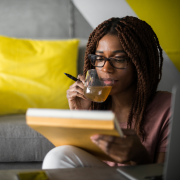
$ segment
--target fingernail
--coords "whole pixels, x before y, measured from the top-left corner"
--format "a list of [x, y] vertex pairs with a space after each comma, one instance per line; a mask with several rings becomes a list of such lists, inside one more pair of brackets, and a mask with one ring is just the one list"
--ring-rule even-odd
[[94, 135], [90, 137], [92, 141], [93, 140], [97, 140], [99, 137], [99, 135]]
[[99, 143], [95, 140], [91, 139], [94, 144], [98, 144]]

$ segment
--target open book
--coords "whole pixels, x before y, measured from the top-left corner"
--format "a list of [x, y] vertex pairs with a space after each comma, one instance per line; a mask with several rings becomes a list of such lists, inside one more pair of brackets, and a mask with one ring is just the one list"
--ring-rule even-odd
[[26, 121], [29, 126], [41, 134], [45, 137], [56, 146], [67, 145], [72, 145], [83, 149], [99, 158], [103, 160], [113, 160], [109, 156], [105, 154], [102, 150], [91, 141], [90, 136], [97, 134], [101, 134], [119, 136], [123, 136], [122, 131], [118, 123], [114, 113], [111, 111], [99, 111], [91, 110], [93, 111], [83, 110], [69, 110], [47, 109], [41, 109], [29, 108], [26, 113]]

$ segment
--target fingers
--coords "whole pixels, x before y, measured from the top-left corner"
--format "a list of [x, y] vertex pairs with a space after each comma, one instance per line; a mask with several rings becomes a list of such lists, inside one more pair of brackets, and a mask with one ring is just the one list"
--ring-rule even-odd
[[[67, 91], [67, 95], [70, 95], [74, 93], [74, 92], [78, 92], [80, 94], [84, 95], [83, 88], [82, 88], [79, 86], [80, 82], [76, 82], [71, 86], [70, 87]], [[82, 83], [81, 82], [81, 84], [82, 84]]]
[[112, 143], [120, 144], [124, 144], [124, 141], [127, 141], [125, 139], [117, 136], [103, 135], [93, 135], [92, 137], [91, 135], [91, 140], [93, 140], [97, 141], [101, 140]]
[[75, 99], [73, 98], [79, 97], [85, 100], [87, 100], [87, 98], [84, 98], [86, 97], [82, 94], [76, 91], [71, 91], [73, 92], [67, 93], [67, 97], [69, 101], [70, 99], [70, 101]]
[[84, 89], [84, 85], [82, 81], [79, 80], [77, 81], [69, 87], [71, 88], [76, 87], [76, 86], [81, 88], [83, 90]]
[[117, 145], [121, 145], [121, 147], [123, 147], [125, 143], [124, 142], [124, 138], [116, 137], [117, 136], [101, 135], [93, 135], [92, 137], [91, 135], [91, 140], [105, 152], [108, 154], [109, 154], [111, 148], [113, 148], [110, 146]]
[[[112, 142], [113, 141], [115, 143], [124, 142], [122, 141], [126, 140], [121, 137], [117, 136], [103, 135], [95, 134], [97, 135], [93, 135], [92, 138], [93, 139], [97, 140], [98, 139], [104, 139], [105, 141]], [[136, 132], [132, 129], [122, 129], [123, 132], [126, 138], [127, 137], [134, 136], [134, 137], [137, 136]]]
[[127, 145], [125, 144], [116, 144], [112, 141], [113, 142], [102, 140], [104, 139], [100, 139], [97, 141], [93, 141], [94, 143], [108, 155], [112, 158], [118, 162], [123, 163], [128, 162], [126, 161], [130, 161], [129, 160], [127, 156]]
[[136, 134], [134, 130], [128, 129], [127, 130], [123, 129], [123, 131], [125, 135], [125, 137], [112, 136], [108, 135], [98, 135], [98, 134], [91, 136], [91, 140], [101, 149], [112, 158], [118, 162], [123, 163], [125, 163], [131, 160], [133, 160], [137, 159], [137, 157], [141, 156], [141, 152], [145, 149], [141, 148], [143, 147], [139, 138]]
[[132, 139], [137, 138], [137, 136], [136, 132], [132, 129], [122, 129], [123, 133], [124, 133], [124, 137], [126, 137], [126, 138], [123, 138], [118, 136], [102, 135], [98, 135], [98, 134], [91, 136], [91, 139], [96, 141], [101, 140], [107, 141], [108, 142], [112, 142], [118, 144], [123, 144], [127, 142], [127, 137], [128, 139], [134, 138]]
[[75, 98], [75, 97], [79, 97], [84, 99], [87, 100], [87, 98], [85, 98], [83, 90], [84, 88], [84, 83], [83, 85], [84, 81], [84, 77], [82, 75], [78, 75], [78, 79], [81, 79], [77, 81], [72, 85], [70, 87], [67, 91], [67, 96], [68, 100], [71, 100]]
[[77, 79], [81, 79], [80, 80], [84, 85], [85, 83], [85, 79], [83, 75], [79, 74], [77, 78]]

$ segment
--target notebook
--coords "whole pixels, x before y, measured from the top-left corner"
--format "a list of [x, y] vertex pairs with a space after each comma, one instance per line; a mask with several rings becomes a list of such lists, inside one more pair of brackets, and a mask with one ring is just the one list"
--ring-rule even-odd
[[107, 160], [114, 161], [90, 140], [90, 136], [97, 134], [102, 134], [118, 136], [123, 136], [123, 133], [119, 125], [114, 113], [111, 111], [100, 111], [94, 110], [90, 111], [86, 110], [49, 109], [33, 108], [29, 108], [26, 113], [26, 123], [33, 129], [40, 133], [56, 146], [69, 145], [75, 146], [81, 148], [103, 160]]
[[130, 166], [118, 167], [117, 170], [119, 172], [129, 179], [134, 180], [157, 180], [161, 179], [166, 180], [176, 180], [180, 179], [180, 171], [179, 167], [180, 163], [180, 140], [179, 142], [180, 134], [180, 84], [177, 84], [173, 87], [172, 92], [171, 109], [172, 113], [172, 117], [170, 125], [170, 134], [168, 138], [169, 143], [168, 144], [167, 151], [164, 164], [150, 164], [144, 165]]

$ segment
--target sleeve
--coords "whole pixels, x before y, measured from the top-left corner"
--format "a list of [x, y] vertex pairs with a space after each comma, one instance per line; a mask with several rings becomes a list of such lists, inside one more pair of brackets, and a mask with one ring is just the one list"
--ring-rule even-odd
[[166, 147], [167, 149], [168, 142], [169, 130], [169, 126], [171, 118], [170, 111], [170, 106], [165, 113], [162, 119], [162, 124], [158, 140], [157, 147], [157, 151], [155, 152], [165, 152], [167, 151]]

